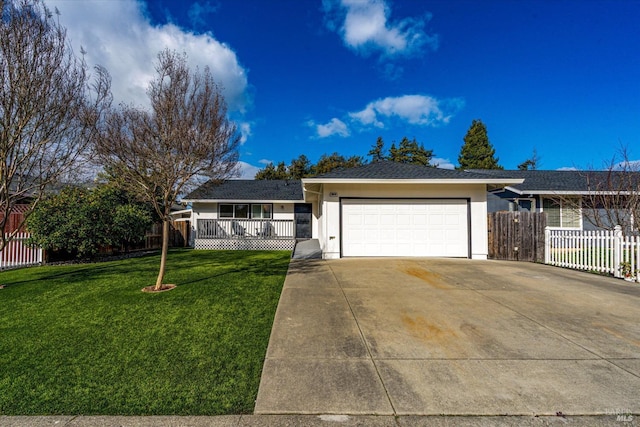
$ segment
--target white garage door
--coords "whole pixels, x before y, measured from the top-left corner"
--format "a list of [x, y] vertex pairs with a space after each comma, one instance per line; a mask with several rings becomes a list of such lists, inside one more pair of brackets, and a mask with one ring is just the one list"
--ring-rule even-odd
[[468, 257], [469, 252], [468, 209], [466, 200], [436, 199], [405, 200], [395, 199], [384, 200], [372, 199], [342, 199], [342, 256], [423, 256]]

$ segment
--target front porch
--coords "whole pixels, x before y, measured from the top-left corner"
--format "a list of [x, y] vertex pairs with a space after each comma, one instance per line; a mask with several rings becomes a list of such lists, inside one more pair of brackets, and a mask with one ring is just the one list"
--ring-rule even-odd
[[198, 219], [194, 242], [194, 249], [241, 250], [293, 250], [295, 243], [295, 225], [294, 220], [252, 219]]

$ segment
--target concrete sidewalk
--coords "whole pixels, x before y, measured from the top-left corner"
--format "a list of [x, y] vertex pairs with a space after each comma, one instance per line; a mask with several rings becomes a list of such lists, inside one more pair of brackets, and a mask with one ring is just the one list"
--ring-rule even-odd
[[0, 416], [0, 426], [5, 427], [259, 427], [294, 426], [323, 427], [424, 427], [428, 426], [441, 427], [449, 426], [472, 427], [494, 426], [499, 427], [517, 426], [528, 427], [557, 426], [577, 426], [592, 427], [615, 426], [619, 427], [636, 426], [638, 417], [619, 418], [616, 414], [602, 416], [565, 416], [537, 417], [533, 416], [463, 417], [432, 416], [426, 417], [408, 416], [404, 417], [382, 416], [316, 415], [247, 415], [211, 417], [203, 416], [190, 417], [168, 416], [127, 417], [119, 416], [61, 416], [15, 417]]
[[255, 408], [256, 414], [336, 414], [394, 416], [427, 416], [431, 423], [437, 415], [462, 416], [536, 415], [553, 417], [557, 414], [574, 415], [640, 414], [640, 286], [619, 280], [529, 263], [443, 259], [345, 259], [337, 260], [292, 261], [276, 315]]

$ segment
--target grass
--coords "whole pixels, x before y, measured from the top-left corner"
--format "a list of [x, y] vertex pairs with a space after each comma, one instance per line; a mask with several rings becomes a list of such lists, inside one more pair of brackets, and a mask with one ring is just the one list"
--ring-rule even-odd
[[273, 319], [289, 261], [290, 252], [212, 251], [177, 250], [169, 253], [165, 282], [179, 285], [172, 291], [155, 294], [142, 293], [140, 288], [155, 283], [160, 255], [88, 265], [37, 267], [0, 273], [0, 283], [7, 286], [0, 293], [0, 415], [86, 414], [121, 415], [209, 415], [250, 413], [253, 409]]

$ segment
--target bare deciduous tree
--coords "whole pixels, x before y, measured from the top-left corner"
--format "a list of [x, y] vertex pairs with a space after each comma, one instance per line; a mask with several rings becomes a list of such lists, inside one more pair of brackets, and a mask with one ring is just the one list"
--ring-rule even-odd
[[619, 224], [625, 232], [640, 232], [640, 162], [630, 160], [629, 152], [626, 146], [620, 146], [618, 153], [606, 166], [605, 171], [595, 171], [591, 170], [586, 172], [586, 177], [589, 189], [589, 194], [583, 198], [583, 210], [585, 219], [600, 228], [610, 229]]
[[179, 197], [200, 177], [223, 180], [235, 174], [238, 156], [237, 149], [240, 139], [235, 124], [228, 119], [225, 101], [208, 68], [192, 73], [186, 63], [186, 56], [167, 50], [159, 53], [156, 68], [157, 75], [147, 90], [150, 101], [150, 110], [123, 105], [111, 110], [99, 125], [95, 146], [97, 159], [114, 174], [125, 187], [152, 204], [163, 221], [163, 237], [161, 263], [155, 289], [162, 289], [166, 263], [171, 209]]
[[96, 91], [96, 97], [90, 97], [89, 78], [84, 62], [76, 57], [66, 41], [66, 31], [40, 0], [0, 0], [0, 111], [0, 251], [19, 229], [5, 230], [10, 216], [18, 204], [29, 201], [34, 208], [48, 189], [76, 167], [78, 160], [87, 147], [92, 122], [100, 115], [99, 108], [109, 103], [108, 82], [99, 78], [105, 75], [99, 71], [99, 77], [93, 87]]
[[561, 202], [563, 206], [581, 213], [585, 221], [601, 229], [613, 230], [616, 225], [620, 225], [625, 233], [640, 233], [640, 162], [630, 160], [629, 152], [626, 146], [620, 146], [616, 155], [599, 171], [592, 167], [579, 173], [586, 183], [586, 192], [581, 197], [569, 196], [555, 196], [556, 202]]

